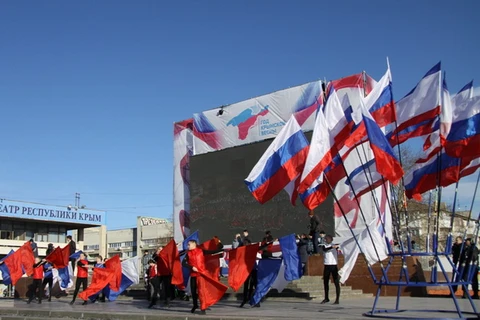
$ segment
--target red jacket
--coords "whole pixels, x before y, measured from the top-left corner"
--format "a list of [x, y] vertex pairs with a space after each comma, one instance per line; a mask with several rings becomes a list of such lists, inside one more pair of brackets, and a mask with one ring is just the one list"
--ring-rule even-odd
[[155, 264], [154, 266], [150, 266], [149, 271], [149, 279], [151, 279], [157, 276], [157, 267]]
[[86, 260], [79, 260], [77, 264], [78, 267], [77, 278], [88, 278], [88, 261]]
[[[205, 270], [205, 263], [203, 251], [198, 247], [196, 248], [188, 251], [188, 264], [192, 267], [196, 267], [199, 271], [204, 272]], [[197, 277], [198, 273], [193, 271], [191, 273], [191, 277]]]
[[44, 276], [43, 265], [39, 265], [33, 269], [33, 279], [36, 280], [42, 280]]

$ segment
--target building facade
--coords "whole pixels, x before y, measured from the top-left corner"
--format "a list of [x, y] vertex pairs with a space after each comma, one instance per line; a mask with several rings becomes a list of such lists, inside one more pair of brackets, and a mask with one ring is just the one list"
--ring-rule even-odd
[[74, 233], [73, 240], [77, 241], [77, 249], [82, 249], [84, 245], [85, 235], [84, 230], [95, 226], [98, 230], [97, 241], [98, 246], [103, 246], [106, 242], [106, 230], [105, 226], [106, 218], [106, 212], [102, 211], [83, 208], [78, 208], [70, 206], [58, 206], [12, 200], [4, 199], [0, 199], [0, 258], [6, 255], [12, 250], [16, 250], [26, 242], [32, 239], [36, 242], [39, 256], [44, 257], [49, 243], [61, 247], [65, 246], [67, 233]]
[[146, 249], [150, 252], [155, 251], [158, 246], [166, 245], [173, 237], [172, 227], [172, 223], [165, 219], [154, 218], [150, 217], [137, 217], [137, 227], [117, 230], [108, 230], [106, 233], [106, 241], [103, 247], [99, 244], [99, 239], [101, 232], [99, 227], [84, 229], [84, 236], [85, 240], [81, 249], [91, 258], [101, 255], [103, 257], [112, 257], [118, 254], [121, 259], [125, 259], [137, 256], [141, 256]]

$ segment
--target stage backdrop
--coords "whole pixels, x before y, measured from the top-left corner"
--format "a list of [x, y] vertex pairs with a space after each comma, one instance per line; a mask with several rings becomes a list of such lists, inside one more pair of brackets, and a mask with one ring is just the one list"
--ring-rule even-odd
[[[253, 241], [261, 241], [265, 231], [269, 229], [274, 237], [280, 237], [292, 233], [308, 233], [307, 227], [309, 222], [308, 211], [301, 203], [299, 199], [296, 208], [291, 205], [287, 193], [283, 191], [264, 205], [260, 205], [251, 195], [243, 181], [272, 141], [271, 140], [261, 142], [190, 157], [190, 231], [199, 230], [202, 241], [217, 235], [226, 244], [231, 244], [236, 233], [240, 233], [244, 229], [248, 229]], [[334, 233], [333, 199], [331, 197], [315, 210], [321, 221], [321, 228], [328, 233]], [[307, 133], [307, 138], [311, 139], [311, 133]]]

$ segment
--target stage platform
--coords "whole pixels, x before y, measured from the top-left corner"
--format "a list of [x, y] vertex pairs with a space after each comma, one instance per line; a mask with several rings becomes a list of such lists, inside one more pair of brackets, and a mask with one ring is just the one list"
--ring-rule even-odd
[[[239, 303], [232, 301], [222, 301], [207, 311], [207, 315], [190, 314], [191, 302], [181, 301], [172, 301], [170, 309], [163, 309], [160, 304], [154, 309], [147, 309], [148, 302], [142, 300], [124, 299], [112, 302], [89, 304], [83, 307], [81, 299], [74, 306], [69, 305], [69, 296], [49, 302], [45, 301], [41, 304], [26, 304], [25, 300], [0, 299], [0, 320], [11, 320], [66, 319], [86, 319], [111, 320], [118, 319], [139, 320], [168, 319], [172, 320], [199, 319], [277, 319], [367, 319], [361, 315], [370, 310], [373, 302], [373, 298], [357, 298], [341, 300], [340, 305], [326, 304], [321, 305], [319, 301], [308, 301], [295, 298], [269, 301], [268, 299], [262, 303], [260, 308], [238, 308]], [[405, 307], [422, 310], [426, 308], [449, 311], [455, 310], [452, 300], [448, 298], [422, 298], [402, 297], [400, 308]], [[442, 312], [425, 314], [424, 312], [410, 312], [406, 313], [388, 314], [399, 319], [428, 317], [457, 318], [456, 313], [448, 314]], [[382, 297], [379, 303], [379, 308], [393, 308], [395, 304], [395, 297]], [[467, 300], [460, 300], [463, 311], [471, 311]], [[476, 305], [480, 309], [480, 300], [475, 300]]]

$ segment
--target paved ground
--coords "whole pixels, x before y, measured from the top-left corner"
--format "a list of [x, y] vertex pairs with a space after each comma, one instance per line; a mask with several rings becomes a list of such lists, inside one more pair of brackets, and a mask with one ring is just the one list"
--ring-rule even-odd
[[[177, 301], [172, 302], [170, 309], [163, 309], [160, 305], [153, 309], [147, 309], [148, 302], [140, 300], [120, 300], [113, 302], [90, 304], [86, 306], [81, 305], [81, 301], [71, 306], [67, 297], [50, 302], [45, 301], [41, 304], [33, 303], [29, 305], [21, 300], [0, 299], [0, 320], [39, 319], [126, 319], [130, 320], [177, 319], [267, 319], [362, 319], [362, 314], [371, 310], [373, 298], [355, 298], [342, 301], [340, 305], [327, 304], [323, 305], [316, 301], [310, 301], [299, 299], [292, 299], [265, 301], [260, 308], [238, 308], [238, 303], [231, 301], [222, 301], [207, 311], [207, 315], [190, 314], [191, 302]], [[454, 307], [452, 300], [448, 298], [402, 298], [400, 308], [408, 308], [417, 310], [430, 309], [452, 311]], [[411, 318], [415, 319], [436, 317], [440, 318], [458, 318], [456, 313], [421, 312], [417, 311], [388, 314], [400, 319]], [[387, 298], [381, 298], [379, 308], [394, 308], [395, 298]], [[458, 300], [463, 311], [472, 311], [468, 300]], [[475, 300], [476, 307], [480, 311], [480, 300]], [[478, 319], [476, 315], [464, 315]]]

